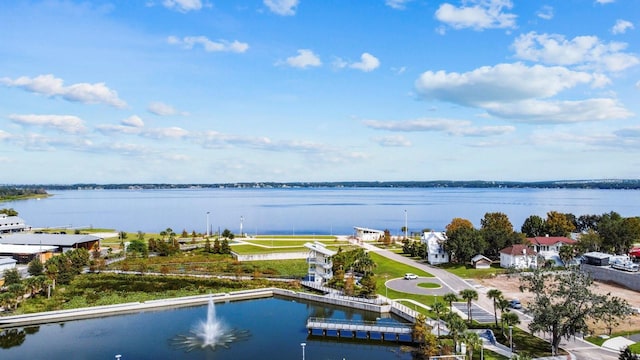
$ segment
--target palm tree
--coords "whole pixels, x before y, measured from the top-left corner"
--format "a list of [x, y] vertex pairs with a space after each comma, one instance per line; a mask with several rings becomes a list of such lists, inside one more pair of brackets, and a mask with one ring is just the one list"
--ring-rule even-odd
[[467, 330], [467, 326], [462, 318], [460, 318], [456, 313], [450, 312], [445, 320], [447, 324], [447, 328], [449, 329], [449, 334], [452, 338], [454, 342], [454, 347], [457, 351], [459, 336]]
[[498, 327], [497, 306], [498, 301], [503, 298], [503, 295], [501, 291], [497, 289], [490, 289], [487, 293], [488, 298], [493, 300], [493, 306], [494, 312], [495, 324], [496, 328]]
[[472, 305], [472, 301], [478, 299], [478, 294], [476, 290], [470, 289], [465, 289], [460, 292], [461, 297], [465, 300], [467, 301], [467, 313], [469, 324], [471, 324], [472, 320], [472, 314], [471, 309]]
[[480, 337], [477, 332], [471, 331], [466, 331], [463, 336], [463, 340], [466, 344], [467, 348], [467, 350], [469, 353], [469, 359], [473, 359], [473, 352], [476, 350], [480, 349], [483, 345], [482, 339]]
[[520, 323], [520, 320], [517, 314], [512, 312], [505, 312], [501, 314], [502, 330], [502, 332], [503, 336], [507, 336], [505, 334], [505, 325], [508, 326], [512, 326], [516, 325]]
[[447, 294], [443, 295], [443, 300], [449, 304], [449, 307], [451, 311], [452, 309], [452, 302], [454, 302], [458, 300], [458, 296], [454, 293], [445, 293]]
[[431, 306], [431, 310], [436, 314], [438, 323], [437, 334], [439, 338], [440, 336], [440, 319], [446, 315], [450, 310], [446, 306], [446, 304], [440, 301], [435, 301], [433, 305]]

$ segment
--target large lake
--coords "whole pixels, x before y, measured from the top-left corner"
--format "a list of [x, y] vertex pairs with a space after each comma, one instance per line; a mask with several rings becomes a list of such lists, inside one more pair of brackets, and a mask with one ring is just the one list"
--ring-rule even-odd
[[157, 232], [170, 227], [176, 232], [187, 231], [206, 232], [207, 219], [213, 231], [228, 229], [238, 234], [242, 222], [243, 232], [250, 234], [353, 234], [353, 226], [386, 229], [397, 235], [406, 222], [410, 232], [425, 229], [442, 230], [455, 217], [466, 218], [479, 228], [480, 222], [486, 212], [502, 212], [508, 215], [515, 229], [519, 230], [524, 220], [531, 215], [545, 216], [548, 211], [571, 213], [577, 216], [585, 214], [600, 214], [615, 211], [625, 216], [640, 216], [640, 190], [525, 189], [417, 188], [319, 188], [253, 189], [218, 188], [212, 189], [138, 190], [97, 190], [53, 191], [51, 198], [1, 203], [0, 207], [13, 207], [31, 227], [96, 227], [130, 231]]

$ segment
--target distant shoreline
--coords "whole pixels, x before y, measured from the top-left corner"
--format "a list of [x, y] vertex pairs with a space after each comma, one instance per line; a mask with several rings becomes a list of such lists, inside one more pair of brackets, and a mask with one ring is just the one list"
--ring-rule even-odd
[[76, 184], [51, 184], [5, 185], [5, 187], [13, 187], [36, 188], [47, 190], [144, 190], [177, 189], [208, 189], [212, 188], [229, 189], [249, 189], [254, 188], [267, 189], [272, 188], [276, 189], [351, 188], [495, 188], [518, 189], [526, 188], [543, 189], [597, 189], [636, 190], [640, 189], [640, 179], [602, 179], [598, 180], [560, 180], [531, 182], [471, 180], [467, 181], [444, 180], [422, 181], [350, 181], [328, 182], [256, 182], [214, 183], [209, 184], [197, 183], [179, 184], [159, 183], [133, 183], [111, 184], [80, 183]]

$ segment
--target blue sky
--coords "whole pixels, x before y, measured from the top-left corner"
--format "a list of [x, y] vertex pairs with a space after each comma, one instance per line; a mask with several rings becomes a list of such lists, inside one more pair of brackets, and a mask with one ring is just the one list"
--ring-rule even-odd
[[638, 178], [640, 166], [640, 14], [637, 0], [560, 0], [554, 1], [468, 0], [464, 1], [400, 0], [215, 0], [0, 1], [0, 169], [0, 183], [112, 183], [135, 182], [204, 183], [268, 181], [521, 180]]

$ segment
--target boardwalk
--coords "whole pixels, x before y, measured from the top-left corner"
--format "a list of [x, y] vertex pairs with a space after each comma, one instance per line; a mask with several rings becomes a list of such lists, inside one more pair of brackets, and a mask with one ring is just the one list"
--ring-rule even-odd
[[307, 321], [307, 328], [310, 336], [314, 330], [321, 331], [323, 336], [327, 336], [329, 331], [335, 332], [337, 337], [342, 337], [346, 335], [352, 338], [357, 338], [357, 334], [361, 333], [365, 335], [367, 339], [371, 339], [371, 336], [379, 337], [383, 340], [388, 339], [392, 339], [397, 341], [401, 341], [401, 336], [406, 341], [411, 342], [412, 334], [412, 326], [403, 324], [391, 323], [386, 324], [377, 322], [353, 320], [344, 320], [310, 317]]

